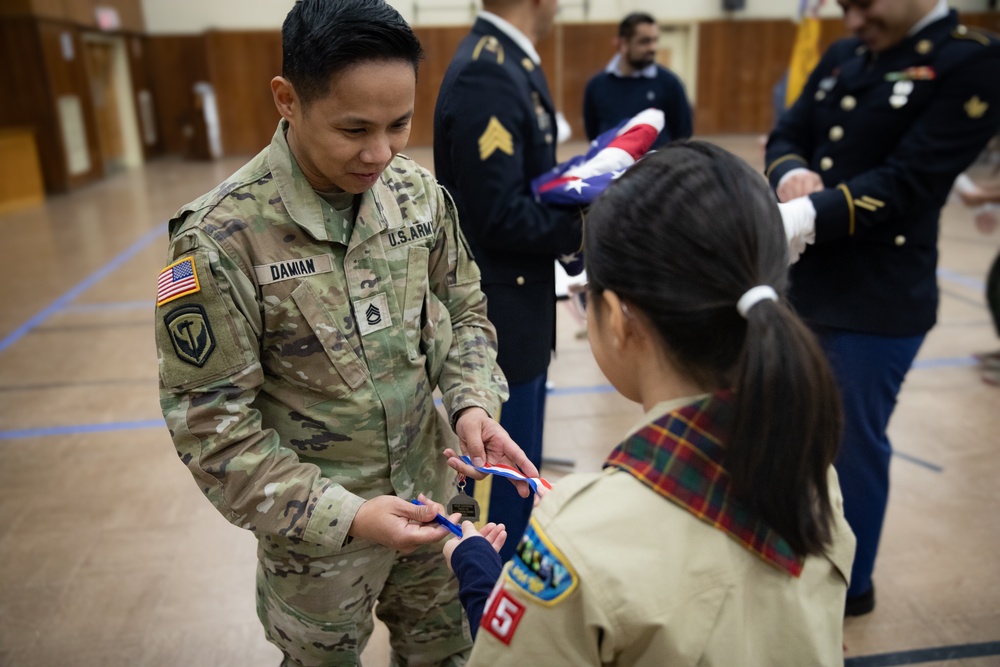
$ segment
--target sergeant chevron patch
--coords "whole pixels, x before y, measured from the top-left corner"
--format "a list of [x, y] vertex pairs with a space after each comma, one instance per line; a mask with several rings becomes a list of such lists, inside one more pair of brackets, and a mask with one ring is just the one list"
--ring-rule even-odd
[[492, 116], [489, 121], [485, 131], [480, 137], [478, 141], [481, 159], [483, 162], [487, 159], [497, 150], [512, 156], [514, 151], [513, 148], [512, 135], [507, 131], [496, 117]]
[[364, 337], [370, 334], [388, 327], [392, 326], [392, 319], [385, 293], [379, 293], [371, 297], [354, 302], [354, 315], [359, 330]]

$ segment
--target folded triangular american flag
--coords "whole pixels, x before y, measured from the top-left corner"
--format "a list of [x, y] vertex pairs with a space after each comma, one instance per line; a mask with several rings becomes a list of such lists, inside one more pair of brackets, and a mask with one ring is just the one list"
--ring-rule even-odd
[[[532, 181], [532, 191], [537, 201], [548, 204], [587, 206], [614, 180], [618, 178], [639, 159], [647, 153], [664, 126], [665, 120], [663, 110], [649, 108], [598, 136], [591, 144], [587, 153], [570, 159]], [[569, 275], [578, 275], [583, 269], [582, 259], [577, 253], [558, 258]]]
[[461, 460], [476, 469], [477, 471], [502, 477], [514, 480], [518, 480], [527, 482], [533, 491], [537, 493], [537, 488], [539, 484], [548, 489], [552, 488], [552, 484], [543, 478], [538, 477], [534, 478], [528, 477], [517, 469], [513, 467], [500, 464], [487, 464], [483, 466], [473, 466], [470, 456], [462, 456]]

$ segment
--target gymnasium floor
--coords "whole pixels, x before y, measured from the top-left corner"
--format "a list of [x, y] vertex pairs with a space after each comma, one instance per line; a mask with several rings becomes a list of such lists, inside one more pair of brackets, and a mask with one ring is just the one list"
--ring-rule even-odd
[[[214, 186], [243, 162], [234, 158], [209, 164], [162, 159], [22, 212], [0, 215], [0, 528], [0, 667], [71, 667], [276, 666], [281, 654], [264, 640], [254, 609], [255, 540], [248, 532], [230, 526], [202, 496], [174, 452], [159, 411], [152, 323], [154, 282], [165, 258], [165, 221], [181, 205]], [[982, 297], [984, 276], [1000, 244], [1000, 232], [988, 238], [975, 231], [969, 211], [952, 205], [945, 210], [942, 238], [940, 322], [929, 336], [904, 387], [890, 430], [899, 454], [894, 459], [892, 497], [877, 571], [878, 607], [870, 616], [847, 620], [845, 642], [853, 667], [918, 664], [981, 667], [1000, 665], [1000, 390], [982, 383], [970, 353], [999, 347]], [[612, 391], [593, 361], [579, 325], [564, 302], [559, 308], [559, 352], [551, 367], [545, 455], [575, 461], [577, 470], [593, 471], [641, 411]], [[761, 157], [756, 137], [713, 137], [759, 167]], [[364, 654], [366, 667], [388, 665], [386, 635], [379, 629]], [[417, 148], [408, 153], [429, 166], [430, 150]], [[578, 144], [561, 147], [564, 159], [581, 150]], [[566, 470], [552, 467], [542, 473], [555, 480]]]

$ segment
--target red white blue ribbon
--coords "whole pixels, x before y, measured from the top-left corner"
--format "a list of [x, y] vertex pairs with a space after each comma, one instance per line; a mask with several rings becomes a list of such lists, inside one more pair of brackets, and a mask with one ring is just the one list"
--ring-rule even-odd
[[524, 481], [528, 483], [532, 490], [536, 493], [539, 484], [550, 490], [553, 486], [546, 479], [539, 477], [528, 477], [516, 468], [500, 464], [487, 464], [483, 466], [473, 466], [470, 456], [462, 456], [461, 460], [478, 471], [486, 474], [490, 474], [514, 480]]

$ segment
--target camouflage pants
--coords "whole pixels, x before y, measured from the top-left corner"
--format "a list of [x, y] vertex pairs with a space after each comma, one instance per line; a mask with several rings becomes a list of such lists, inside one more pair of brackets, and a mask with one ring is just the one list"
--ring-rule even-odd
[[357, 540], [333, 554], [318, 552], [319, 547], [300, 544], [282, 549], [260, 546], [257, 579], [257, 609], [268, 640], [284, 652], [283, 667], [332, 667], [360, 665], [360, 656], [373, 630], [372, 610], [376, 599], [379, 603], [375, 614], [389, 627], [393, 666], [437, 665], [463, 667], [472, 643], [467, 623], [457, 596], [457, 579], [448, 571], [439, 544], [427, 545], [406, 556], [368, 541]]

